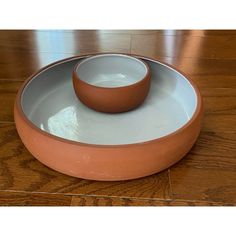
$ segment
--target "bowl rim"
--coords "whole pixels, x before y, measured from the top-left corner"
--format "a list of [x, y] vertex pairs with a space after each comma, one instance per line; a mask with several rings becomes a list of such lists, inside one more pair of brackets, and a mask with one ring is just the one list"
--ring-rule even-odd
[[131, 143], [127, 144], [92, 144], [66, 139], [52, 134], [42, 130], [32, 122], [28, 118], [25, 114], [23, 110], [21, 105], [22, 95], [26, 87], [36, 76], [50, 68], [56, 65], [62, 64], [66, 62], [89, 57], [93, 55], [104, 54], [107, 53], [92, 53], [90, 54], [84, 54], [70, 57], [59, 60], [49, 64], [45, 66], [32, 75], [27, 79], [24, 82], [18, 91], [16, 97], [14, 106], [15, 110], [18, 114], [28, 126], [36, 132], [38, 132], [42, 135], [57, 141], [68, 144], [77, 146], [81, 146], [95, 148], [128, 148], [143, 145], [153, 144], [154, 143], [163, 141], [171, 137], [180, 133], [191, 125], [198, 117], [202, 115], [203, 111], [203, 106], [202, 97], [198, 88], [194, 82], [187, 76], [179, 70], [172, 66], [166, 63], [160, 61], [153, 58], [147, 57], [141, 55], [133, 54], [128, 54], [124, 53], [124, 55], [132, 55], [139, 58], [153, 62], [157, 62], [163, 65], [185, 77], [185, 78], [190, 84], [193, 88], [196, 95], [196, 107], [194, 112], [190, 120], [189, 120], [182, 126], [178, 129], [171, 133], [162, 137], [142, 142]]
[[[78, 81], [92, 88], [96, 89], [109, 91], [116, 90], [124, 89], [138, 86], [144, 82], [142, 81], [149, 80], [151, 75], [150, 69], [147, 63], [137, 57], [126, 54], [118, 53], [101, 53], [87, 58], [82, 61], [77, 63], [74, 68], [73, 71], [73, 80], [80, 80]], [[136, 61], [144, 66], [146, 70], [144, 75], [143, 75], [141, 79], [131, 84], [122, 86], [110, 87], [106, 87], [94, 85], [89, 83], [85, 81], [79, 76], [77, 71], [80, 66], [90, 60], [101, 57], [106, 57], [108, 56], [112, 56], [125, 57]]]

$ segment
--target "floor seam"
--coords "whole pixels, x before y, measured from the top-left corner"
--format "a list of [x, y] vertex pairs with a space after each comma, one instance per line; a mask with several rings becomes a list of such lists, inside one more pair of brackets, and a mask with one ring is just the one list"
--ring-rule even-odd
[[3, 82], [24, 82], [28, 77], [20, 79], [10, 78], [7, 79], [3, 78], [0, 77], [0, 83]]
[[215, 201], [209, 200], [211, 201], [200, 200], [194, 199], [196, 200], [184, 199], [173, 199], [165, 198], [167, 199], [161, 198], [150, 198], [140, 197], [122, 196], [114, 196], [102, 195], [86, 194], [82, 194], [64, 193], [58, 193], [40, 192], [32, 192], [17, 190], [0, 190], [0, 194], [5, 192], [6, 193], [16, 193], [33, 194], [52, 195], [66, 196], [70, 196], [72, 201], [73, 196], [74, 197], [85, 197], [104, 198], [123, 199], [133, 200], [146, 201], [155, 201], [170, 202], [174, 201], [175, 202], [183, 202], [181, 201], [192, 203], [197, 203], [195, 202], [202, 203], [216, 203], [224, 205], [225, 204], [229, 204], [236, 205], [236, 203], [230, 202], [225, 202]]
[[113, 196], [103, 195], [89, 194], [85, 194], [67, 193], [59, 193], [41, 192], [31, 192], [19, 190], [0, 190], [0, 193], [6, 192], [11, 193], [16, 193], [33, 194], [43, 194], [58, 195], [62, 195], [76, 197], [92, 197], [109, 198], [117, 198], [124, 199], [141, 200], [149, 200], [156, 201], [154, 200], [163, 201], [170, 201], [173, 199], [167, 198], [149, 198], [141, 197], [123, 196]]
[[0, 121], [0, 124], [14, 124], [16, 122], [12, 121]]
[[171, 198], [172, 199], [174, 200], [173, 196], [173, 192], [171, 180], [170, 172], [170, 168], [168, 168], [168, 179], [170, 188]]

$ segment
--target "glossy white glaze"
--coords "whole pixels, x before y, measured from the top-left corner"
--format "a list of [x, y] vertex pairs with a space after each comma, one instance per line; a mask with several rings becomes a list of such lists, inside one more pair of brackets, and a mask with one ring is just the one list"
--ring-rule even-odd
[[127, 86], [136, 83], [141, 80], [146, 76], [147, 72], [147, 68], [145, 64], [140, 60], [136, 58], [130, 56], [119, 54], [106, 54], [102, 55], [99, 55], [88, 58], [78, 65], [76, 71], [80, 79], [92, 85], [100, 87], [118, 87]]
[[186, 78], [178, 72], [167, 66], [157, 62], [146, 60], [150, 67], [152, 76], [151, 87], [149, 94], [144, 103], [136, 109], [129, 112], [117, 114], [110, 114], [97, 112], [83, 105], [77, 98], [74, 92], [71, 80], [71, 75], [74, 65], [78, 62], [78, 58], [53, 66], [42, 72], [26, 86], [22, 98], [23, 110], [32, 122], [44, 131], [66, 139], [78, 141], [85, 143], [96, 144], [126, 144], [142, 142], [165, 136], [175, 131], [184, 125], [192, 116], [196, 108], [196, 95], [193, 88]]

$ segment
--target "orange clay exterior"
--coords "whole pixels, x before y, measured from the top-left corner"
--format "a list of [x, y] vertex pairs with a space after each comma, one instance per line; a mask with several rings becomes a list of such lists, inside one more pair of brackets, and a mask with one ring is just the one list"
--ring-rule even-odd
[[47, 166], [53, 169], [68, 175], [86, 179], [106, 181], [125, 180], [138, 178], [153, 174], [165, 169], [177, 162], [188, 152], [195, 142], [200, 132], [203, 113], [202, 99], [198, 89], [193, 82], [189, 81], [195, 90], [197, 97], [197, 107], [191, 119], [182, 127], [169, 135], [159, 138], [150, 141], [132, 144], [118, 145], [100, 145], [88, 144], [67, 140], [47, 133], [40, 129], [30, 122], [23, 112], [21, 105], [21, 95], [25, 86], [33, 77], [32, 75], [24, 84], [19, 91], [15, 102], [14, 111], [15, 122], [19, 134], [25, 146], [32, 154], [36, 158]]
[[89, 107], [95, 110], [102, 112], [114, 113], [125, 112], [133, 109], [141, 105], [147, 96], [149, 91], [150, 85], [150, 76], [151, 78], [149, 66], [144, 62], [143, 62], [146, 66], [147, 72], [144, 78], [138, 82], [132, 85], [114, 88], [98, 87], [87, 83], [80, 79], [76, 72], [76, 68], [80, 65], [75, 66], [73, 73], [73, 84], [75, 92], [80, 101]]

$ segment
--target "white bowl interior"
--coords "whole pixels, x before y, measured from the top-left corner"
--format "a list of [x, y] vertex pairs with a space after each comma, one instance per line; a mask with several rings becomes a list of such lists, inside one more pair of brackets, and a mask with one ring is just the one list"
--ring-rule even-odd
[[194, 89], [190, 83], [183, 75], [171, 68], [159, 62], [145, 59], [145, 61], [150, 67], [152, 76], [151, 79], [151, 88], [148, 96], [143, 104], [136, 109], [129, 112], [116, 114], [112, 114], [97, 112], [87, 107], [78, 100], [74, 92], [71, 76], [74, 66], [83, 59], [68, 59], [67, 61], [56, 64], [44, 70], [34, 77], [26, 86], [22, 95], [21, 102], [23, 111], [30, 121], [39, 128], [46, 132], [65, 139], [77, 141], [90, 144], [99, 144], [110, 145], [129, 144], [143, 142], [151, 140], [168, 135], [185, 125], [192, 117], [196, 109], [197, 101], [197, 97]]
[[89, 84], [94, 85], [100, 87], [118, 87], [127, 86], [136, 83], [144, 78], [147, 73], [147, 68], [145, 64], [140, 60], [136, 58], [130, 56], [119, 54], [107, 54], [105, 55], [100, 55], [91, 57], [85, 60], [78, 66], [76, 71], [80, 79]]

